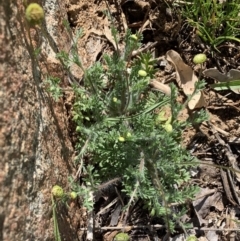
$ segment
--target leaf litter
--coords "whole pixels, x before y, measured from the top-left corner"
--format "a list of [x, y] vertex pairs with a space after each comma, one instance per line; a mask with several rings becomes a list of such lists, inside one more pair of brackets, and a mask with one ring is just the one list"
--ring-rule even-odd
[[231, 82], [238, 80], [240, 80], [240, 71], [236, 69], [232, 69], [228, 72], [225, 74], [222, 73], [218, 70], [214, 68], [210, 68], [203, 71], [203, 74], [207, 77], [213, 78], [214, 79], [218, 82], [226, 82], [226, 85], [229, 84], [229, 89], [231, 89], [234, 93], [239, 94], [240, 94], [240, 88], [239, 83], [237, 87], [233, 86], [231, 86]]
[[195, 89], [195, 86], [198, 81], [198, 79], [191, 67], [184, 63], [184, 62], [181, 57], [177, 52], [173, 50], [169, 50], [166, 54], [166, 58], [168, 61], [172, 63], [176, 71], [176, 80], [178, 85], [183, 91], [186, 96], [193, 95], [190, 100], [188, 104], [188, 107], [192, 110], [198, 108], [204, 107], [207, 105], [206, 104], [202, 91], [198, 91], [197, 93], [194, 93]]

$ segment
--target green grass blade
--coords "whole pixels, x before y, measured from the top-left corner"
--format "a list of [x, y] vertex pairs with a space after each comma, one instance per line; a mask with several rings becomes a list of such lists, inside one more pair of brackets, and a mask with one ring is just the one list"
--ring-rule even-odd
[[57, 218], [56, 207], [56, 203], [54, 201], [53, 195], [51, 198], [52, 199], [53, 215], [54, 229], [54, 233], [55, 241], [61, 241], [61, 238], [58, 225]]
[[221, 41], [224, 40], [222, 41], [227, 40], [232, 40], [238, 42], [240, 42], [240, 39], [232, 36], [219, 36], [221, 37], [217, 37], [216, 42], [220, 41], [219, 40]]
[[229, 90], [227, 89], [236, 90], [240, 90], [240, 80], [232, 80], [234, 81], [222, 82], [210, 85], [211, 88], [213, 88], [218, 91], [223, 90]]
[[135, 115], [129, 116], [114, 117], [112, 118], [106, 118], [106, 121], [118, 121], [122, 119], [131, 119], [136, 117], [150, 112], [156, 109], [157, 108], [161, 107], [169, 103], [169, 99], [165, 99], [167, 100], [164, 100], [153, 105], [148, 108], [147, 108], [143, 111]]

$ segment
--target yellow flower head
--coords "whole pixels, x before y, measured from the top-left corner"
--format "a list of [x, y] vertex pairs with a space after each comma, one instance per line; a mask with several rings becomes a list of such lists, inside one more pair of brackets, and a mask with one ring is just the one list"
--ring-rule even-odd
[[195, 64], [201, 64], [205, 62], [207, 58], [205, 54], [198, 54], [194, 56], [193, 61]]
[[54, 187], [53, 185], [52, 191], [52, 195], [57, 198], [59, 198], [63, 197], [64, 193], [64, 192], [62, 188], [63, 187], [61, 187], [57, 185], [55, 185]]
[[139, 70], [138, 73], [138, 75], [142, 77], [146, 77], [147, 76], [147, 72], [144, 70]]
[[136, 34], [133, 34], [129, 37], [132, 39], [136, 41], [138, 40], [138, 38]]
[[121, 142], [124, 142], [125, 140], [125, 138], [121, 136], [117, 139]]
[[27, 20], [30, 24], [35, 25], [40, 24], [44, 17], [44, 13], [43, 9], [39, 4], [35, 3], [30, 3], [27, 8], [26, 11], [25, 15]]
[[121, 233], [123, 232], [119, 233], [114, 237], [114, 241], [129, 241], [130, 239], [129, 235], [126, 233]]
[[76, 199], [77, 197], [77, 193], [73, 191], [70, 193], [71, 200], [72, 199]]
[[164, 129], [168, 132], [169, 132], [169, 133], [173, 131], [173, 128], [171, 124], [169, 123], [167, 123], [163, 125]]

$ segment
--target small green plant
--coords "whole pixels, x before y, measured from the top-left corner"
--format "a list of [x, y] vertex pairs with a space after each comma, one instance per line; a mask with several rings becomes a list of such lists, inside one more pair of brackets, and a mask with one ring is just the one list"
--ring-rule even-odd
[[232, 40], [240, 42], [240, 40], [237, 38], [240, 34], [240, 21], [239, 17], [240, 5], [240, 0], [232, 1], [226, 1], [220, 2], [216, 0], [194, 0], [192, 1], [186, 1], [182, 9], [182, 14], [187, 20], [189, 24], [196, 28], [196, 33], [200, 36], [202, 40], [216, 49], [220, 44], [227, 40]]
[[[141, 34], [132, 35], [129, 30], [124, 40], [125, 46], [124, 50], [120, 51], [118, 46], [112, 54], [103, 56], [103, 61], [94, 63], [89, 69], [84, 69], [79, 58], [74, 51], [69, 55], [63, 52], [58, 56], [68, 69], [73, 61], [84, 71], [84, 86], [74, 86], [75, 98], [73, 109], [73, 118], [77, 125], [76, 130], [79, 134], [79, 141], [76, 147], [80, 153], [76, 159], [80, 160], [81, 172], [84, 173], [85, 187], [80, 187], [71, 180], [73, 188], [83, 198], [83, 202], [89, 209], [93, 209], [93, 202], [89, 194], [95, 192], [99, 184], [120, 176], [125, 190], [130, 198], [128, 206], [137, 198], [143, 199], [152, 216], [161, 216], [165, 218], [169, 231], [173, 232], [176, 221], [182, 214], [181, 210], [173, 212], [170, 203], [182, 203], [194, 197], [197, 187], [186, 185], [190, 179], [189, 168], [194, 158], [180, 145], [182, 130], [191, 124], [189, 120], [185, 122], [179, 122], [177, 118], [180, 111], [187, 104], [180, 104], [176, 103], [177, 91], [175, 86], [171, 85], [171, 96], [168, 97], [161, 93], [152, 91], [149, 87], [149, 82], [156, 72], [155, 61], [149, 53], [141, 53], [137, 58], [132, 58], [132, 53], [141, 46]], [[159, 122], [159, 113], [163, 112], [165, 108], [170, 108], [170, 116], [165, 120]], [[112, 32], [117, 45], [119, 40], [116, 31]], [[196, 115], [198, 122], [203, 120], [203, 115]], [[83, 161], [85, 157], [87, 161]]]
[[44, 82], [45, 86], [46, 86], [47, 90], [51, 95], [55, 101], [58, 101], [60, 97], [62, 97], [63, 92], [61, 87], [60, 86], [60, 82], [61, 80], [57, 77], [49, 76], [49, 78], [48, 76]]
[[195, 235], [191, 235], [187, 237], [186, 241], [197, 241], [198, 240], [196, 236]]

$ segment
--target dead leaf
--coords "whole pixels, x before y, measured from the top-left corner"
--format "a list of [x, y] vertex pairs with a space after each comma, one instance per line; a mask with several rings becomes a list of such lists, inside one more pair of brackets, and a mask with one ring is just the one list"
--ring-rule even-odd
[[240, 183], [240, 170], [236, 162], [233, 162], [232, 165], [233, 169], [237, 170], [234, 172], [234, 173], [238, 182]]
[[194, 73], [190, 66], [186, 65], [183, 61], [179, 54], [175, 51], [173, 50], [169, 50], [166, 54], [166, 59], [174, 65], [176, 72], [176, 79], [179, 86], [180, 87], [184, 90], [182, 91], [187, 95], [192, 95], [195, 89], [195, 84], [198, 80], [197, 76]]
[[89, 35], [89, 39], [88, 37], [87, 41], [85, 45], [85, 48], [87, 52], [89, 57], [89, 61], [94, 62], [96, 62], [97, 58], [97, 57], [103, 50], [104, 43], [103, 42], [99, 37], [93, 35]]
[[171, 88], [167, 85], [160, 82], [156, 80], [152, 80], [150, 83], [151, 86], [162, 92], [168, 96], [172, 95], [171, 94]]
[[115, 50], [117, 50], [117, 46], [113, 36], [112, 35], [111, 29], [110, 28], [110, 24], [107, 18], [105, 18], [103, 23], [104, 25], [104, 29], [103, 31], [99, 30], [93, 28], [88, 34], [93, 33], [97, 35], [102, 36], [104, 35], [111, 44], [113, 45]]
[[[173, 50], [169, 50], [166, 54], [166, 59], [174, 65], [176, 72], [176, 80], [180, 88], [182, 88], [185, 95], [192, 95], [194, 92], [195, 88], [195, 84], [198, 80], [198, 79], [191, 67], [185, 64], [180, 56], [177, 52]], [[189, 102], [188, 105], [191, 110], [202, 107], [206, 106], [206, 103], [202, 92], [200, 90], [199, 92], [195, 94]]]
[[206, 216], [209, 214], [210, 210], [211, 207], [213, 206], [220, 211], [221, 211], [225, 208], [224, 207], [222, 200], [222, 194], [219, 192], [215, 192], [212, 196], [211, 194], [212, 190], [208, 188], [201, 188], [196, 198], [197, 199], [193, 201], [193, 206], [200, 225], [208, 223], [208, 220], [205, 220]]
[[218, 239], [219, 235], [215, 232], [217, 231], [208, 231], [206, 234], [206, 238], [210, 241], [218, 241]]
[[199, 93], [194, 94], [188, 104], [189, 109], [194, 110], [192, 109], [200, 108], [206, 106], [206, 102], [204, 97], [202, 91], [197, 92]]
[[[228, 72], [226, 74], [220, 73], [217, 69], [213, 68], [211, 68], [204, 71], [203, 70], [203, 74], [207, 77], [213, 78], [214, 79], [219, 82], [228, 82], [234, 80], [239, 80], [240, 78], [240, 71], [236, 69], [232, 69]], [[235, 88], [233, 89], [232, 90], [230, 85], [229, 87], [234, 93], [239, 94], [240, 94], [240, 88], [238, 89]]]
[[219, 192], [218, 192], [214, 194], [213, 197], [213, 205], [215, 208], [217, 210], [221, 212], [225, 209], [225, 207], [223, 203], [223, 201], [222, 194]]
[[114, 238], [119, 231], [120, 230], [116, 230], [114, 231], [108, 232], [104, 234], [103, 239], [105, 241], [110, 241], [114, 240]]
[[115, 50], [117, 50], [117, 46], [113, 36], [112, 33], [111, 29], [110, 28], [110, 24], [107, 17], [106, 19], [105, 17], [104, 24], [104, 34], [111, 44], [114, 46]]

